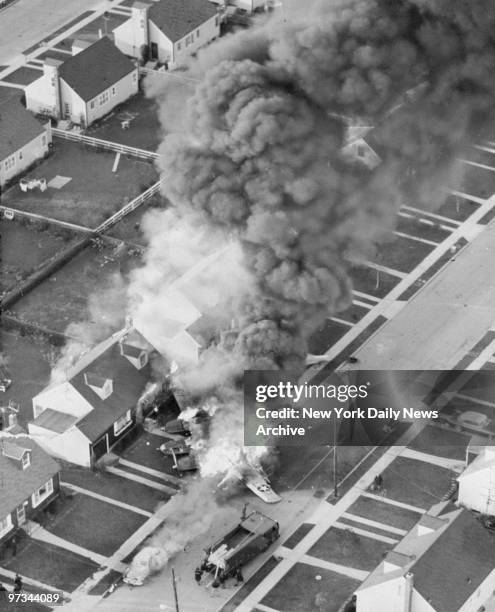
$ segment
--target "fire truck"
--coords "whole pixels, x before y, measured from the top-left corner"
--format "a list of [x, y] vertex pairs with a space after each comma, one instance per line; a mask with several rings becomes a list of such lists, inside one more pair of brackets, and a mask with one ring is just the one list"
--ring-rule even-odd
[[214, 575], [213, 586], [218, 586], [230, 577], [234, 577], [241, 567], [268, 548], [279, 536], [279, 524], [268, 517], [257, 511], [253, 511], [237, 525], [211, 546], [205, 550], [206, 556], [200, 568]]

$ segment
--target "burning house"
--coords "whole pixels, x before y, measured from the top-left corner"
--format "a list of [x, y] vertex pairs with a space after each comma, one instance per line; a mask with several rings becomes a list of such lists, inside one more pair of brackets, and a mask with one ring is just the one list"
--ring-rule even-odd
[[104, 455], [132, 434], [136, 426], [153, 408], [150, 386], [153, 360], [161, 360], [161, 355], [133, 326], [127, 326], [122, 330], [117, 332], [85, 354], [67, 371], [65, 380], [51, 384], [33, 398], [34, 419], [28, 424], [29, 432], [47, 452], [54, 456], [85, 467], [91, 467]]

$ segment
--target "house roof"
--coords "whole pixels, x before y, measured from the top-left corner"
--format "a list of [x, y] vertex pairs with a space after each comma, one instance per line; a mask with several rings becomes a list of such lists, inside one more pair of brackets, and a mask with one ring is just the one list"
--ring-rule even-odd
[[413, 572], [415, 589], [429, 602], [436, 612], [449, 612], [460, 609], [465, 602], [478, 588], [495, 567], [495, 534], [489, 531], [467, 510], [462, 510], [429, 548], [412, 566], [409, 571]]
[[7, 457], [16, 460], [20, 461], [23, 457], [26, 452], [30, 452], [28, 448], [21, 446], [17, 443], [6, 440], [2, 444], [2, 454]]
[[495, 470], [495, 448], [485, 448], [482, 453], [477, 456], [459, 476], [457, 480], [461, 480], [466, 477], [474, 474], [484, 470], [488, 468], [492, 468]]
[[160, 0], [152, 5], [149, 10], [149, 18], [172, 42], [176, 42], [197, 28], [217, 14], [217, 10], [215, 6], [207, 0]]
[[48, 429], [57, 433], [62, 433], [66, 431], [78, 421], [78, 417], [47, 408], [33, 421], [33, 425], [35, 425], [45, 429]]
[[138, 359], [143, 351], [143, 349], [139, 347], [122, 342], [121, 345], [121, 350], [123, 355], [127, 357], [132, 357], [130, 358]]
[[0, 100], [0, 162], [17, 151], [37, 137], [44, 133], [45, 129], [33, 115], [23, 107], [17, 95], [10, 97], [6, 96]]
[[10, 445], [14, 444], [31, 451], [31, 458], [30, 465], [23, 470], [18, 461], [6, 457], [0, 452], [0, 518], [4, 518], [51, 478], [60, 471], [60, 466], [27, 435], [8, 436], [0, 434], [0, 446], [6, 444]]
[[63, 62], [59, 69], [60, 76], [86, 103], [110, 87], [135, 69], [134, 63], [128, 58], [112, 43], [108, 37], [104, 36], [90, 46]]
[[[75, 389], [94, 409], [77, 422], [76, 426], [91, 442], [95, 441], [129, 410], [136, 406], [147, 384], [152, 377], [150, 360], [139, 370], [121, 355], [119, 341], [123, 334], [117, 334], [112, 337], [113, 342], [104, 341], [105, 350], [101, 351], [99, 345], [90, 352], [84, 356], [85, 367], [77, 371], [69, 381]], [[89, 372], [102, 379], [111, 379], [113, 383], [113, 392], [103, 401], [85, 382], [85, 378]], [[134, 330], [126, 336], [132, 339], [133, 343], [140, 340], [140, 346], [147, 347], [151, 346], [139, 333]], [[153, 354], [158, 355], [157, 351], [153, 349]], [[93, 354], [95, 359], [90, 359]]]

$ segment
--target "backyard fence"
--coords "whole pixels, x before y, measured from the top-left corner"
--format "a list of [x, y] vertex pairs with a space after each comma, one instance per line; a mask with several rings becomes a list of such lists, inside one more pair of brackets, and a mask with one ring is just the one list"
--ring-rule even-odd
[[58, 128], [52, 128], [52, 135], [65, 140], [80, 142], [96, 148], [104, 149], [127, 155], [133, 156], [143, 159], [156, 159], [160, 157], [158, 153], [125, 145], [118, 143], [96, 138], [79, 133], [66, 131]]

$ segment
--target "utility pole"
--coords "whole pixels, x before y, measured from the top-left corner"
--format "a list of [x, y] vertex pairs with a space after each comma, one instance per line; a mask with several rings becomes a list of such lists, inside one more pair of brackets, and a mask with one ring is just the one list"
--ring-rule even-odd
[[338, 464], [337, 457], [337, 422], [334, 418], [333, 437], [333, 446], [334, 450], [333, 457], [333, 469], [334, 491], [334, 498], [337, 499], [338, 497], [338, 489], [337, 468]]
[[175, 604], [175, 608], [176, 612], [180, 612], [179, 607], [177, 591], [177, 587], [174, 568], [173, 567], [171, 568], [172, 574], [172, 581], [174, 596]]

